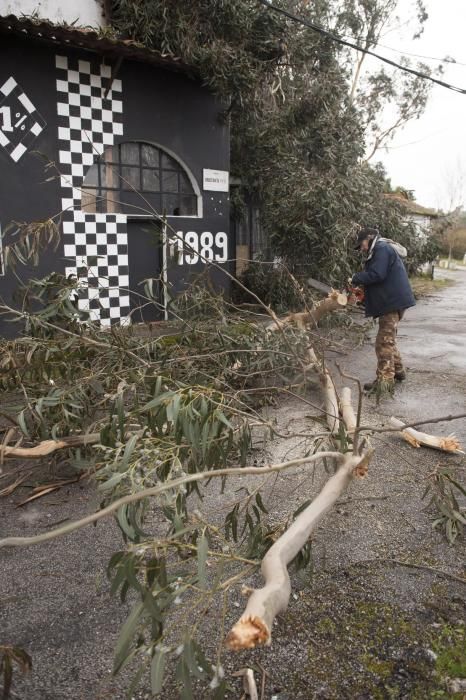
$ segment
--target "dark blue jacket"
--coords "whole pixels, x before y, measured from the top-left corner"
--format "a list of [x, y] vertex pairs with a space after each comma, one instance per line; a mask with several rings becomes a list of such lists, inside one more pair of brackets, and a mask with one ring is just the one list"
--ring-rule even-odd
[[415, 300], [402, 259], [391, 245], [383, 241], [376, 241], [372, 255], [366, 262], [364, 271], [355, 274], [352, 279], [353, 284], [365, 286], [365, 315], [376, 318], [390, 312], [403, 310], [415, 305]]

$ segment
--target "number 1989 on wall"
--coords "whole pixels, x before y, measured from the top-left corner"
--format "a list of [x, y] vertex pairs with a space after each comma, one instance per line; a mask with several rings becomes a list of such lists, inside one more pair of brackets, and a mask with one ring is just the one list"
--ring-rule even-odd
[[175, 237], [171, 238], [169, 242], [169, 248], [171, 256], [175, 255], [179, 265], [187, 264], [192, 265], [199, 262], [204, 264], [210, 261], [221, 262], [226, 262], [228, 257], [228, 240], [226, 232], [217, 232], [215, 235], [208, 231], [203, 232], [199, 234], [193, 231], [184, 232], [178, 231]]

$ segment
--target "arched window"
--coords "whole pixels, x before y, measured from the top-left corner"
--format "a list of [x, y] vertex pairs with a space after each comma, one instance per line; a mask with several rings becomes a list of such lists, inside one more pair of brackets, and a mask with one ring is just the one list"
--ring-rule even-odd
[[82, 188], [82, 210], [86, 212], [109, 213], [124, 213], [130, 215], [143, 215], [194, 216], [198, 215], [198, 196], [187, 173], [178, 161], [160, 148], [144, 142], [127, 142], [114, 146], [108, 147], [96, 163], [90, 167], [85, 176]]

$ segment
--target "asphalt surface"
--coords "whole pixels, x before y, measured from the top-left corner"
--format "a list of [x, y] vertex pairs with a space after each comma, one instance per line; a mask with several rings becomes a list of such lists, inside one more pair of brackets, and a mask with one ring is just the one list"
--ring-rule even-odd
[[415, 368], [451, 376], [457, 375], [466, 376], [466, 303], [466, 270], [452, 272], [440, 270], [438, 275], [454, 280], [455, 284], [425, 299], [415, 307], [407, 311], [406, 318], [400, 324], [400, 341], [407, 364]]

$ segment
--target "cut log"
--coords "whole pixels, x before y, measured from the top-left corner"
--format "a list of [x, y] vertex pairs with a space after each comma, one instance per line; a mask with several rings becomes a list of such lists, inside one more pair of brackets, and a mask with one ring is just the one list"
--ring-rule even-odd
[[308, 312], [301, 312], [293, 313], [281, 319], [276, 319], [266, 327], [269, 331], [277, 330], [277, 327], [284, 327], [290, 325], [294, 325], [301, 329], [316, 326], [319, 322], [327, 313], [343, 309], [347, 306], [348, 300], [347, 295], [341, 293], [334, 289], [327, 297], [319, 302]]
[[340, 403], [340, 407], [342, 416], [348, 435], [352, 435], [353, 434], [357, 424], [356, 416], [352, 405], [351, 398], [351, 388], [345, 387], [341, 390]]
[[319, 322], [327, 313], [343, 309], [347, 306], [348, 300], [347, 295], [334, 290], [327, 297], [321, 301], [311, 310], [310, 315], [309, 324], [314, 323], [316, 326]]
[[406, 441], [414, 447], [426, 446], [435, 449], [456, 454], [464, 454], [460, 444], [455, 435], [451, 434], [445, 437], [440, 437], [418, 431], [413, 428], [403, 428], [404, 423], [394, 417], [390, 417], [390, 423], [393, 427], [401, 429], [400, 434]]
[[60, 449], [68, 448], [85, 445], [95, 444], [99, 442], [100, 438], [100, 433], [94, 433], [92, 434], [71, 436], [62, 438], [59, 440], [45, 440], [34, 446], [25, 448], [19, 447], [0, 446], [0, 454], [6, 458], [37, 459], [47, 456]]
[[250, 649], [262, 645], [270, 645], [272, 625], [277, 614], [287, 608], [291, 592], [291, 586], [287, 566], [307, 542], [312, 532], [323, 517], [331, 508], [354, 477], [361, 477], [366, 474], [369, 461], [372, 455], [372, 451], [363, 456], [346, 456], [338, 470], [326, 483], [321, 491], [311, 504], [299, 515], [289, 528], [269, 550], [262, 561], [261, 571], [265, 581], [264, 587], [253, 591], [250, 596], [245, 610], [239, 621], [234, 625], [226, 639], [226, 644], [231, 650]]

